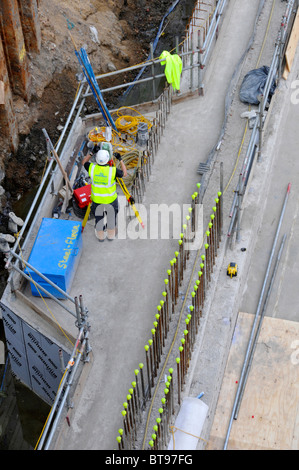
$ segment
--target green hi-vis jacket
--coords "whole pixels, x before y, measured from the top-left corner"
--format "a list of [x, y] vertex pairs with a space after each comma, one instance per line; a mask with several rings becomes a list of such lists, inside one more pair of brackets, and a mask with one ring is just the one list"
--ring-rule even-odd
[[98, 204], [109, 204], [113, 202], [117, 197], [116, 186], [116, 167], [102, 166], [91, 163], [89, 167], [89, 175], [92, 181], [91, 186], [91, 197], [92, 201]]

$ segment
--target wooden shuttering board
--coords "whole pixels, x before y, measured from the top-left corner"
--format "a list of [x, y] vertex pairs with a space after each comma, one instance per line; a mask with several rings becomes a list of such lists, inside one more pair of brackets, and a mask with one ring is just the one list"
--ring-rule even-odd
[[285, 54], [286, 65], [283, 74], [283, 78], [286, 80], [291, 70], [291, 69], [294, 59], [297, 47], [299, 36], [299, 9], [298, 9], [294, 22], [288, 43]]
[[[237, 420], [233, 420], [227, 450], [299, 450], [299, 323], [275, 318], [265, 317], [260, 333]], [[219, 450], [223, 449], [241, 372], [254, 318], [252, 314], [239, 313], [228, 361], [208, 445], [206, 450]]]

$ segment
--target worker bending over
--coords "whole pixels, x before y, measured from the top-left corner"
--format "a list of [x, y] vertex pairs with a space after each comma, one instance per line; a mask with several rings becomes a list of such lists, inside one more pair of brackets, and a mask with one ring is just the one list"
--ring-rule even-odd
[[127, 169], [119, 153], [114, 153], [114, 156], [120, 161], [121, 169], [109, 165], [110, 155], [108, 151], [104, 149], [97, 151], [95, 158], [96, 163], [89, 162], [89, 161], [93, 154], [88, 153], [84, 158], [82, 162], [91, 179], [91, 197], [92, 203], [91, 210], [95, 217], [95, 232], [96, 236], [101, 242], [105, 240], [104, 225], [104, 217], [106, 214], [107, 220], [107, 237], [109, 241], [115, 239], [117, 228], [118, 200], [116, 186], [116, 178], [127, 177]]

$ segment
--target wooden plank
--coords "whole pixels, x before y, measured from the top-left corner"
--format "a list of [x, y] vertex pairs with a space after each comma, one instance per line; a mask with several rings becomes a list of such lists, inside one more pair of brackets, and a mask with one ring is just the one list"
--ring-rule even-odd
[[283, 78], [286, 80], [291, 69], [296, 51], [299, 37], [299, 8], [293, 25], [288, 44], [285, 55], [286, 63], [285, 69], [283, 74]]
[[[233, 450], [247, 450], [270, 449], [282, 450], [299, 449], [299, 433], [298, 429], [299, 415], [299, 353], [296, 359], [294, 346], [299, 336], [299, 323], [269, 317], [265, 317], [263, 323], [242, 402], [237, 419], [233, 421], [227, 448]], [[207, 450], [223, 449], [235, 397], [253, 320], [253, 314], [239, 313], [238, 319], [218, 403]]]

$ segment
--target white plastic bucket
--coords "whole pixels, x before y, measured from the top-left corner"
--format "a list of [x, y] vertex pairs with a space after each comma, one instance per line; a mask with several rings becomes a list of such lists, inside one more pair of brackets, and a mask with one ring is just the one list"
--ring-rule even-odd
[[183, 400], [181, 408], [175, 422], [173, 433], [168, 446], [168, 450], [195, 450], [197, 446], [207, 414], [209, 407], [198, 398], [188, 397]]

